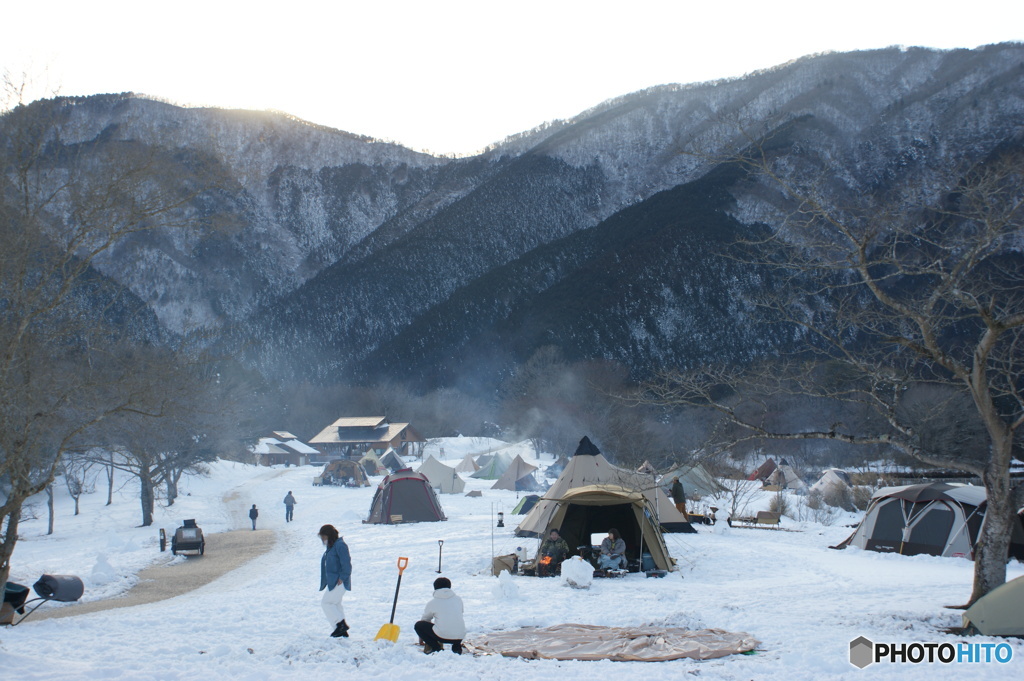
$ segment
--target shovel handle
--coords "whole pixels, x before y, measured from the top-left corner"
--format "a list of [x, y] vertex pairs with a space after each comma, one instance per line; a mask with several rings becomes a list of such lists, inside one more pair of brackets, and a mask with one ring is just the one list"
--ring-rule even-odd
[[400, 577], [408, 563], [408, 557], [399, 557], [397, 563]]

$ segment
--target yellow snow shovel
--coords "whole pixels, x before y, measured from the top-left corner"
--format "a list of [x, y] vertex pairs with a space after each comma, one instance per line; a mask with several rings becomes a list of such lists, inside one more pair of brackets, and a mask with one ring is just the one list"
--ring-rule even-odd
[[400, 631], [400, 627], [394, 624], [394, 620], [397, 604], [397, 600], [401, 582], [402, 574], [407, 565], [408, 561], [408, 557], [399, 557], [397, 563], [399, 573], [390, 621], [389, 623], [382, 626], [374, 640], [380, 640], [382, 639], [397, 642]]

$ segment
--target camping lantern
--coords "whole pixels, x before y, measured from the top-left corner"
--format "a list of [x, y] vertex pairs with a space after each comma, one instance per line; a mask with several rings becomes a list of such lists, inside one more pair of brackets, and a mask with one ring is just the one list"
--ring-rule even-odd
[[503, 512], [498, 512], [497, 515], [498, 516], [497, 527], [504, 527], [504, 525]]

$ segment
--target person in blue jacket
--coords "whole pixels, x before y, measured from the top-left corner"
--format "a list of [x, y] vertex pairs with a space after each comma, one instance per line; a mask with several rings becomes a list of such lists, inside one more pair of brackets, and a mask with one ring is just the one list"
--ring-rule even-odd
[[334, 526], [327, 524], [320, 527], [319, 536], [326, 548], [321, 560], [321, 568], [320, 591], [326, 590], [321, 601], [322, 609], [330, 624], [334, 625], [334, 630], [331, 634], [332, 637], [348, 637], [349, 626], [346, 622], [342, 602], [344, 593], [351, 590], [351, 562], [348, 548]]

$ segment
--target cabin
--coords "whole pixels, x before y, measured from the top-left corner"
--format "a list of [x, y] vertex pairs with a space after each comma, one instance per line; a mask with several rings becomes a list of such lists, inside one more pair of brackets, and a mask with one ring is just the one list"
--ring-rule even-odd
[[338, 419], [310, 439], [310, 444], [321, 452], [321, 460], [330, 460], [339, 458], [358, 459], [371, 450], [381, 453], [390, 448], [395, 450], [402, 458], [421, 458], [425, 440], [409, 423], [390, 423], [386, 417], [343, 417]]
[[297, 466], [306, 465], [318, 460], [321, 454], [318, 450], [302, 442], [292, 433], [285, 431], [272, 431], [271, 436], [261, 437], [255, 445], [250, 448], [255, 461], [259, 465], [270, 466], [282, 464], [288, 466], [293, 465]]

